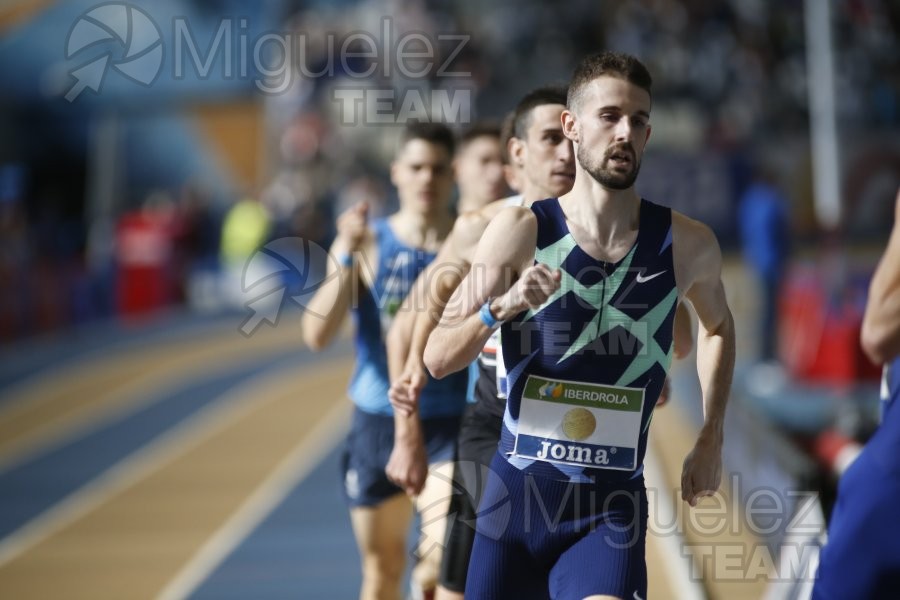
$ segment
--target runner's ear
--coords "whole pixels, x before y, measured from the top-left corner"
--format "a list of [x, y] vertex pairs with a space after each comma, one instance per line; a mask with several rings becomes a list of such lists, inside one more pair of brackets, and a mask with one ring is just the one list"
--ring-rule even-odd
[[577, 128], [577, 122], [574, 113], [566, 109], [561, 114], [562, 128], [565, 136], [574, 143], [579, 143], [579, 138]]

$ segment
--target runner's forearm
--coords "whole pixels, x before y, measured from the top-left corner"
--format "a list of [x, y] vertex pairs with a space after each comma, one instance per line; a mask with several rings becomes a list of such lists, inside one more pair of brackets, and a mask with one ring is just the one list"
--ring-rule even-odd
[[[315, 350], [320, 350], [330, 343], [338, 331], [351, 305], [351, 301], [356, 291], [357, 274], [355, 266], [336, 266], [329, 264], [326, 282], [316, 293], [307, 305], [302, 320], [302, 333], [304, 341], [309, 347]], [[336, 268], [338, 270], [337, 277], [333, 276]]]
[[[434, 330], [429, 338], [424, 355], [425, 364], [432, 376], [439, 379], [465, 368], [476, 359], [494, 330], [486, 326], [477, 311], [461, 321], [444, 319]], [[515, 315], [501, 315], [498, 301], [494, 300], [491, 305], [491, 312], [500, 320], [505, 320]]]
[[410, 345], [415, 325], [418, 319], [418, 315], [404, 306], [396, 315], [386, 337], [385, 343], [387, 352], [388, 366], [390, 382], [393, 383], [401, 377], [410, 351]]
[[729, 311], [715, 331], [710, 332], [701, 328], [697, 342], [697, 367], [703, 399], [704, 423], [699, 435], [709, 437], [721, 443], [723, 436], [725, 410], [729, 398], [735, 358], [735, 339], [733, 319]]

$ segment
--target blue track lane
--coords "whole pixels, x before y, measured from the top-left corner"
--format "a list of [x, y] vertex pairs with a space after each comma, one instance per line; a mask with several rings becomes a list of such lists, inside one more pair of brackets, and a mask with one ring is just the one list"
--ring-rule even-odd
[[[340, 462], [343, 445], [342, 438], [335, 441], [335, 447], [199, 586], [189, 597], [193, 600], [281, 600], [287, 598], [309, 600], [328, 600], [358, 597], [362, 580], [359, 554], [355, 543], [347, 509], [341, 493]], [[417, 542], [420, 520], [416, 515], [411, 524], [407, 542], [409, 551], [402, 591], [406, 594], [414, 561], [413, 550]]]
[[105, 356], [143, 346], [173, 344], [183, 340], [191, 340], [208, 333], [226, 332], [232, 329], [239, 336], [238, 327], [243, 318], [243, 314], [231, 314], [199, 317], [187, 313], [149, 319], [137, 325], [127, 325], [112, 320], [75, 329], [57, 337], [47, 337], [19, 342], [14, 346], [0, 349], [0, 405], [13, 399], [15, 395], [8, 393], [9, 388], [44, 373], [50, 374], [61, 367], [76, 363], [99, 359]]
[[308, 351], [300, 350], [274, 359], [250, 360], [237, 367], [231, 367], [202, 379], [193, 381], [179, 389], [158, 389], [158, 396], [139, 409], [92, 430], [82, 437], [64, 441], [40, 454], [12, 466], [0, 474], [0, 538], [6, 536], [96, 478], [109, 468], [145, 446], [174, 426], [220, 399], [243, 380], [269, 370], [291, 367], [308, 362]]
[[[318, 355], [303, 349], [275, 357], [249, 358], [236, 366], [228, 365], [190, 380], [169, 384], [163, 380], [143, 396], [135, 396], [136, 406], [86, 429], [79, 429], [56, 440], [52, 445], [0, 470], [0, 539], [8, 536], [147, 446], [179, 424], [223, 399], [229, 392], [254, 376], [302, 367], [308, 368], [346, 357], [352, 349], [349, 342], [342, 341]], [[327, 455], [192, 593], [191, 598], [280, 600], [284, 598], [325, 599], [357, 597], [361, 583], [360, 562], [345, 504], [340, 494], [339, 464], [343, 439], [342, 432]], [[13, 353], [6, 349], [0, 353], [0, 405], [14, 397], [14, 389], [34, 378], [50, 375], [61, 366], [102, 370], [104, 357], [146, 345], [159, 347], [161, 351], [182, 341], [233, 329], [227, 319], [182, 319], [177, 317], [135, 328], [114, 325], [93, 328], [89, 336], [75, 332], [56, 340], [38, 340]], [[417, 530], [412, 526], [408, 546], [412, 549]]]
[[354, 598], [358, 596], [361, 580], [359, 558], [345, 504], [340, 494], [339, 463], [341, 445], [331, 452], [189, 597], [198, 600], [281, 600], [285, 598], [322, 599]]

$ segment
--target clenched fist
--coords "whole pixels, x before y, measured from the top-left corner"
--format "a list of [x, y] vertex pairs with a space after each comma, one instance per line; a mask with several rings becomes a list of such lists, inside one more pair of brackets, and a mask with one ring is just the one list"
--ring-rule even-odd
[[682, 498], [694, 508], [701, 497], [714, 495], [721, 484], [722, 468], [722, 460], [721, 456], [722, 446], [721, 438], [715, 438], [711, 441], [701, 434], [693, 449], [684, 460], [681, 482], [682, 490]]
[[366, 238], [368, 231], [367, 225], [368, 213], [368, 204], [365, 202], [360, 202], [347, 210], [339, 216], [336, 223], [337, 233], [337, 240], [344, 251], [351, 253], [359, 250]]
[[561, 274], [559, 270], [552, 270], [547, 266], [540, 263], [526, 269], [512, 288], [500, 298], [499, 308], [497, 318], [501, 320], [509, 319], [525, 310], [538, 308], [544, 304], [550, 296], [560, 288]]
[[425, 367], [418, 361], [410, 360], [398, 380], [392, 382], [388, 396], [393, 409], [406, 416], [411, 415], [417, 408], [421, 392], [427, 382]]

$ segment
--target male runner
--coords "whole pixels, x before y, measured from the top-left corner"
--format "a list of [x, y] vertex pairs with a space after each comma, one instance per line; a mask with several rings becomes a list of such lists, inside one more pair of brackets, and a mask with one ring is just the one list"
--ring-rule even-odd
[[508, 192], [503, 170], [503, 154], [501, 144], [501, 127], [491, 122], [480, 122], [474, 124], [461, 135], [453, 165], [454, 175], [459, 195], [457, 206], [458, 215], [480, 209]]
[[649, 133], [651, 76], [637, 58], [608, 51], [585, 59], [575, 71], [562, 117], [563, 129], [576, 148], [576, 181], [571, 193], [534, 203], [530, 208], [506, 208], [491, 221], [477, 247], [472, 269], [454, 293], [425, 349], [425, 364], [437, 378], [467, 367], [500, 324], [508, 394], [501, 440], [480, 505], [476, 537], [465, 590], [467, 598], [645, 598], [647, 582], [644, 554], [647, 506], [642, 467], [650, 418], [670, 366], [675, 308], [680, 296], [691, 302], [699, 319], [698, 368], [704, 399], [705, 424], [683, 467], [682, 495], [693, 507], [700, 496], [713, 494], [720, 484], [724, 413], [734, 362], [734, 329], [720, 277], [721, 252], [709, 228], [674, 211], [641, 199], [633, 188]]
[[[570, 185], [555, 185], [552, 170], [526, 169], [525, 155], [554, 164], [557, 155], [541, 153], [540, 145], [545, 139], [561, 141], [569, 151], [567, 162], [574, 169], [574, 156], [571, 152], [571, 142], [563, 136], [560, 115], [564, 109], [565, 89], [544, 89], [527, 95], [503, 125], [509, 130], [507, 147], [516, 152], [518, 159], [508, 159], [507, 180], [519, 181], [523, 193], [493, 204], [476, 215], [463, 216], [441, 253], [420, 278], [429, 278], [437, 268], [446, 275], [444, 279], [433, 278], [431, 291], [424, 299], [416, 321], [414, 339], [407, 345], [395, 336], [400, 320], [395, 321], [388, 343], [389, 352], [410, 347], [405, 372], [398, 378], [392, 377], [391, 400], [396, 410], [397, 419], [409, 418], [415, 412], [417, 396], [426, 377], [423, 357], [424, 347], [460, 277], [468, 272], [475, 249], [475, 241], [465, 244], [454, 243], [458, 235], [470, 241], [480, 237], [492, 216], [508, 205], [530, 206], [534, 201], [568, 192]], [[499, 331], [487, 343], [476, 361], [475, 405], [467, 407], [460, 432], [457, 460], [462, 472], [454, 472], [454, 478], [467, 492], [453, 495], [441, 569], [439, 598], [462, 598], [475, 529], [476, 509], [484, 483], [480, 479], [495, 453], [500, 437], [506, 396], [497, 389], [497, 363], [502, 367], [502, 357], [497, 354]], [[692, 350], [691, 321], [686, 309], [680, 303], [675, 320], [675, 358], [682, 358]], [[532, 122], [523, 128], [523, 121], [531, 118], [531, 111], [539, 106], [551, 107], [540, 115], [545, 121]], [[399, 452], [397, 447], [410, 442], [407, 438], [395, 438], [395, 453]], [[523, 139], [514, 136], [517, 121], [520, 129], [526, 130]], [[409, 482], [400, 471], [395, 478], [401, 486]], [[542, 133], [554, 130], [560, 136], [545, 138]], [[422, 455], [417, 459], [420, 466], [426, 463]]]
[[[476, 124], [462, 136], [458, 155], [454, 162], [454, 170], [460, 195], [460, 215], [471, 213], [488, 205], [505, 191], [501, 139], [501, 130], [485, 124]], [[444, 269], [435, 270], [442, 262], [435, 260], [419, 276], [410, 294], [401, 306], [388, 332], [386, 341], [389, 367], [392, 383], [400, 380], [412, 345], [413, 328], [421, 306], [428, 301], [430, 286], [441, 280]], [[425, 480], [427, 460], [421, 437], [421, 424], [418, 418], [409, 418], [410, 410], [401, 407], [401, 411], [395, 413], [396, 428], [395, 447], [387, 466], [387, 473], [390, 479], [414, 496], [420, 492]], [[417, 393], [428, 380], [424, 367], [420, 362]], [[421, 341], [422, 351], [428, 334]]]
[[888, 246], [872, 279], [861, 335], [863, 348], [874, 362], [885, 365], [882, 392], [882, 423], [862, 452], [844, 474], [839, 483], [838, 498], [829, 524], [828, 541], [821, 553], [819, 568], [812, 596], [814, 600], [857, 598], [896, 598], [900, 585], [900, 522], [898, 518], [897, 501], [900, 496], [900, 409], [896, 406], [900, 395], [900, 192], [895, 207], [895, 220]]
[[[348, 392], [356, 407], [343, 458], [344, 491], [362, 561], [363, 580], [361, 599], [397, 599], [404, 569], [406, 540], [413, 507], [407, 495], [387, 479], [384, 471], [394, 440], [393, 412], [388, 400], [389, 379], [383, 335], [418, 274], [433, 260], [436, 252], [453, 227], [451, 208], [453, 135], [444, 125], [418, 124], [407, 127], [391, 170], [391, 180], [397, 187], [401, 209], [388, 218], [368, 223], [366, 204], [355, 205], [338, 218], [338, 234], [330, 252], [340, 265], [330, 264], [326, 282], [311, 300], [302, 321], [304, 341], [318, 351], [332, 340], [348, 312], [354, 313], [357, 361]], [[447, 477], [437, 476], [437, 469], [449, 470], [461, 413], [465, 404], [466, 372], [446, 381], [432, 382], [423, 393], [423, 442], [428, 449], [432, 472], [415, 504], [425, 522], [442, 523], [450, 491]], [[413, 571], [413, 581], [425, 592], [435, 589], [440, 552], [428, 552]]]
[[[395, 321], [388, 343], [391, 353], [397, 347], [408, 351], [407, 364], [399, 378], [392, 379], [392, 401], [397, 409], [398, 431], [391, 467], [399, 466], [388, 473], [412, 494], [423, 473], [426, 457], [417, 435], [416, 399], [427, 378], [422, 358], [428, 336], [437, 324], [444, 306], [458, 283], [469, 269], [477, 242], [491, 218], [507, 206], [529, 205], [539, 199], [557, 196], [569, 190], [574, 179], [574, 156], [571, 143], [563, 134], [560, 116], [565, 107], [566, 89], [561, 87], [543, 87], [526, 94], [513, 111], [511, 137], [507, 144], [510, 166], [522, 194], [492, 203], [476, 213], [462, 214], [457, 220], [453, 232], [436, 259], [421, 277], [430, 287], [414, 317], [414, 331], [400, 340], [398, 334], [403, 322]], [[496, 338], [487, 345], [478, 362], [475, 402], [467, 407], [460, 433], [457, 459], [465, 468], [455, 475], [468, 493], [454, 493], [442, 563], [439, 598], [460, 598], [464, 589], [469, 555], [474, 537], [475, 506], [483, 488], [478, 465], [486, 469], [496, 451], [505, 400], [497, 395]]]

